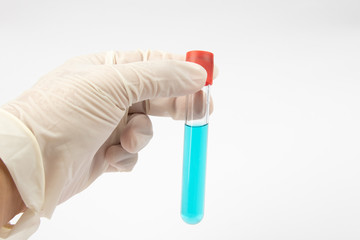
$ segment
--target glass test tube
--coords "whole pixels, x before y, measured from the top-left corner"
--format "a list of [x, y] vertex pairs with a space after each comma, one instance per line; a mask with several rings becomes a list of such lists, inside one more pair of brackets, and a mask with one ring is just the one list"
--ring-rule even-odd
[[181, 217], [187, 224], [197, 224], [202, 220], [204, 213], [205, 184], [206, 170], [207, 145], [210, 99], [210, 85], [212, 84], [213, 66], [213, 54], [209, 52], [199, 51], [189, 51], [186, 60], [200, 64], [206, 69], [208, 74], [206, 83], [202, 90], [194, 94], [187, 96], [186, 105], [186, 113], [185, 126], [184, 143], [182, 187]]

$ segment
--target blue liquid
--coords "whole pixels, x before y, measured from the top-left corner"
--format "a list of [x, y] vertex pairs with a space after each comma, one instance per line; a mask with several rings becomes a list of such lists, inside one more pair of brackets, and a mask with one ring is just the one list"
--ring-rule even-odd
[[204, 213], [205, 178], [206, 168], [207, 143], [208, 133], [208, 124], [201, 126], [191, 126], [185, 125], [184, 147], [183, 164], [182, 196], [181, 211], [182, 220], [189, 224], [197, 224], [202, 220]]

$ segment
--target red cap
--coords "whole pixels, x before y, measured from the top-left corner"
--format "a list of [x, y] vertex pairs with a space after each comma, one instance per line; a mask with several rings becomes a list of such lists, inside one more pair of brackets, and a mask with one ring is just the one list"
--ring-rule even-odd
[[207, 72], [207, 79], [205, 85], [206, 86], [210, 84], [211, 86], [213, 82], [213, 77], [214, 57], [213, 53], [205, 51], [199, 51], [195, 50], [197, 51], [191, 51], [187, 52], [186, 57], [186, 61], [193, 62], [198, 64], [205, 68], [205, 69]]

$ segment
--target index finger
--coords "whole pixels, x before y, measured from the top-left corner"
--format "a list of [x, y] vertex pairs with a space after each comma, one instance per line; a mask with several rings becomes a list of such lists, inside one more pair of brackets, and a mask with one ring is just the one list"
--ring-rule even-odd
[[[72, 58], [65, 63], [68, 64], [92, 64], [96, 65], [111, 64], [123, 64], [137, 62], [147, 61], [168, 60], [172, 60], [185, 61], [186, 57], [184, 54], [178, 54], [157, 50], [134, 50], [132, 51], [109, 51], [80, 56]], [[215, 64], [214, 69], [213, 78], [216, 78], [218, 74], [218, 68]]]

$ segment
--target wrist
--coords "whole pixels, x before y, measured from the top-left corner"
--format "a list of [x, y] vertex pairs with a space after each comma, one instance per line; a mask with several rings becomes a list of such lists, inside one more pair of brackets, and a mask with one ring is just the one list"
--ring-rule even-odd
[[7, 168], [0, 158], [0, 227], [6, 224], [16, 215], [21, 212], [25, 210], [25, 205], [13, 180]]

